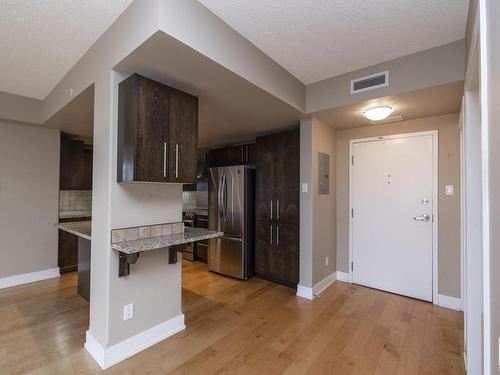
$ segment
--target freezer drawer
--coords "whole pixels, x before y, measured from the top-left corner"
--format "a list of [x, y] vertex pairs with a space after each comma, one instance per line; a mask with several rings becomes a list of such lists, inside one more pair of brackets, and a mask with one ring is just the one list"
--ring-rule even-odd
[[209, 268], [212, 271], [240, 279], [247, 279], [248, 277], [245, 272], [244, 242], [242, 237], [223, 237], [215, 239], [211, 239], [210, 242], [208, 258]]

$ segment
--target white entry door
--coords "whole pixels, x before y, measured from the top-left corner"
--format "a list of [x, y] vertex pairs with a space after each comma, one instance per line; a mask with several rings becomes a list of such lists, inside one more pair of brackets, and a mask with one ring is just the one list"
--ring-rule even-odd
[[437, 180], [436, 151], [433, 142], [437, 142], [437, 134], [431, 133], [415, 134], [352, 142], [351, 189], [351, 280], [355, 283], [428, 301], [433, 301], [433, 224], [435, 184]]

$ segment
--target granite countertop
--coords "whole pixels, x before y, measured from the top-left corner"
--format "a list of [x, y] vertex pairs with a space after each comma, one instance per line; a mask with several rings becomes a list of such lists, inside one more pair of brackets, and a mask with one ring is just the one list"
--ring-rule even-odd
[[220, 237], [224, 235], [224, 232], [213, 231], [201, 228], [194, 228], [186, 227], [184, 233], [176, 233], [168, 235], [130, 241], [114, 243], [110, 246], [116, 250], [126, 254], [130, 254], [162, 248], [203, 240]]
[[81, 221], [77, 222], [57, 223], [56, 227], [60, 229], [78, 236], [87, 240], [91, 240], [91, 221]]

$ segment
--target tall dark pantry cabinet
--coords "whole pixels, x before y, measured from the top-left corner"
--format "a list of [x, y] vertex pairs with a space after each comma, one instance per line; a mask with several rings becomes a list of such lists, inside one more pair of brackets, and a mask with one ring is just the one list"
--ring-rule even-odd
[[256, 138], [257, 139], [256, 178], [256, 217], [255, 272], [261, 277], [292, 287], [296, 287], [299, 281], [299, 161], [300, 156], [299, 151], [300, 139], [298, 130]]

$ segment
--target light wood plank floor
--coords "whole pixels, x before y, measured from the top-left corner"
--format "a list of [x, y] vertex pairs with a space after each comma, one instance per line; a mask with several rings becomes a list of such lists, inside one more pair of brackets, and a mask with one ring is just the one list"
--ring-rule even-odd
[[[463, 314], [427, 303], [337, 281], [313, 302], [297, 298], [293, 290], [256, 278], [244, 283], [208, 272], [205, 264], [185, 262], [183, 266], [183, 303], [187, 326], [186, 330], [105, 371], [110, 374], [339, 374], [464, 374], [462, 358], [463, 344]], [[60, 278], [7, 289], [0, 290], [0, 374], [93, 374], [102, 372], [83, 347], [85, 331], [88, 324], [88, 306], [76, 293], [76, 275], [72, 274]]]

